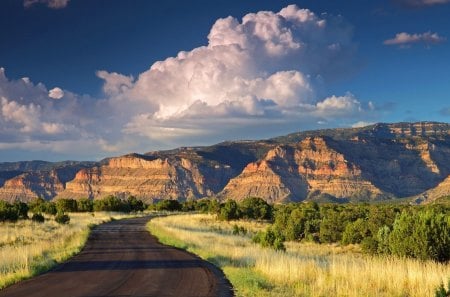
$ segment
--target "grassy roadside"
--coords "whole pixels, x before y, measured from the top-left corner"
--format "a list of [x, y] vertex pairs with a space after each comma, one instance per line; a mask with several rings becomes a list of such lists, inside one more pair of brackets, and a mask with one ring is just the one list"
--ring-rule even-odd
[[[217, 222], [213, 216], [188, 214], [151, 219], [147, 228], [164, 243], [186, 249], [213, 263], [221, 268], [234, 287], [238, 296], [345, 296], [352, 297], [367, 296], [394, 297], [399, 296], [419, 297], [434, 296], [435, 289], [442, 283], [446, 283], [450, 275], [450, 264], [441, 264], [430, 261], [422, 261], [389, 257], [373, 257], [362, 254], [357, 246], [345, 246], [305, 243], [287, 243], [285, 253], [262, 248], [253, 244], [250, 239], [251, 233], [264, 226], [254, 226], [248, 222]], [[249, 232], [245, 234], [233, 235], [234, 224], [242, 225]]]
[[130, 215], [116, 213], [102, 212], [97, 212], [93, 214], [89, 213], [70, 213], [70, 223], [62, 225], [57, 223], [53, 220], [47, 220], [43, 223], [37, 223], [30, 220], [22, 220], [15, 223], [4, 222], [0, 224], [0, 289], [23, 280], [45, 272], [81, 251], [87, 240], [91, 229], [94, 226], [115, 219], [130, 217]]
[[[159, 239], [161, 243], [184, 249], [195, 254], [221, 268], [228, 279], [232, 284], [235, 290], [236, 296], [260, 296], [264, 297], [283, 296], [295, 296], [294, 290], [288, 286], [278, 286], [271, 284], [269, 279], [254, 268], [253, 258], [246, 259], [237, 255], [235, 257], [228, 255], [239, 253], [239, 247], [247, 247], [251, 245], [255, 253], [259, 252], [259, 248], [249, 242], [249, 238], [243, 238], [240, 236], [232, 235], [233, 224], [226, 222], [216, 222], [211, 216], [205, 215], [179, 215], [156, 218], [152, 219], [147, 225], [148, 230]], [[265, 228], [266, 224], [260, 223], [240, 222], [239, 225], [246, 229], [257, 230], [261, 230]], [[230, 253], [222, 253], [217, 249], [230, 251]], [[191, 217], [196, 217], [193, 222]]]

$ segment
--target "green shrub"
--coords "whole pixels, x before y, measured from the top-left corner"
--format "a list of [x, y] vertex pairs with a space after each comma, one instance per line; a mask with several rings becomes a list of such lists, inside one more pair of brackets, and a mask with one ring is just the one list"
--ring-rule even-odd
[[34, 213], [31, 219], [31, 220], [35, 222], [42, 223], [46, 220], [45, 219], [43, 215], [39, 213]]
[[45, 213], [51, 215], [56, 215], [57, 211], [55, 202], [46, 201], [42, 198], [38, 198], [30, 202], [28, 206], [30, 211], [34, 213]]
[[144, 203], [140, 200], [139, 200], [134, 196], [130, 196], [127, 198], [127, 202], [131, 211], [138, 212], [142, 212], [145, 208], [145, 207]]
[[367, 222], [363, 219], [360, 218], [355, 221], [347, 224], [343, 233], [341, 243], [344, 244], [353, 244], [360, 243], [366, 238], [370, 236], [370, 231], [368, 228]]
[[182, 208], [182, 206], [178, 200], [172, 200], [166, 199], [168, 200], [162, 200], [158, 202], [154, 205], [154, 208], [159, 211], [180, 211]]
[[446, 215], [442, 213], [438, 214], [433, 210], [427, 210], [414, 213], [405, 211], [395, 220], [393, 229], [389, 236], [389, 248], [392, 253], [399, 256], [403, 256], [412, 257], [424, 260], [430, 259], [435, 261], [444, 262], [450, 260], [450, 218]]
[[260, 231], [255, 235], [253, 236], [252, 241], [259, 244], [264, 247], [268, 247], [272, 248], [276, 250], [285, 251], [286, 249], [284, 245], [284, 239], [281, 234], [279, 234], [275, 232], [269, 227], [266, 231]]
[[442, 283], [440, 286], [435, 290], [435, 297], [446, 297], [450, 296], [450, 279], [449, 279], [447, 287], [447, 291]]
[[242, 226], [239, 227], [239, 226], [235, 224], [234, 226], [233, 224], [233, 228], [232, 233], [234, 235], [246, 235], [248, 231], [247, 230], [247, 229]]
[[70, 221], [70, 217], [66, 214], [61, 213], [57, 213], [55, 217], [55, 221], [60, 224], [68, 224]]
[[220, 208], [218, 212], [218, 218], [221, 220], [227, 220], [227, 221], [240, 218], [240, 211], [238, 205], [236, 201], [229, 199], [231, 200], [228, 200], [224, 203], [220, 205]]
[[264, 200], [260, 198], [254, 197], [247, 197], [243, 201], [239, 203], [240, 216], [245, 219], [268, 220], [272, 219], [272, 207]]
[[80, 212], [92, 212], [94, 208], [94, 202], [90, 199], [86, 198], [82, 198], [82, 199], [77, 200], [77, 211]]
[[73, 199], [60, 199], [56, 201], [56, 206], [57, 212], [63, 212], [61, 213], [68, 212], [75, 212], [78, 210], [77, 205], [77, 201]]
[[0, 200], [0, 221], [17, 221], [19, 217], [18, 216], [16, 209], [11, 204], [6, 202], [2, 200]]
[[94, 210], [97, 211], [107, 211], [126, 212], [130, 212], [131, 209], [129, 204], [119, 198], [112, 195], [110, 195], [102, 199], [94, 200]]

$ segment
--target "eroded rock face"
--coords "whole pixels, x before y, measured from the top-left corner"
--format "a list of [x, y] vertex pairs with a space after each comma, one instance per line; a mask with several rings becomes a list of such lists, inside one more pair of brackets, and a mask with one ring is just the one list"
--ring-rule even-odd
[[[360, 128], [316, 130], [296, 133], [264, 141], [248, 141], [226, 142], [208, 147], [179, 148], [174, 150], [151, 152], [144, 155], [134, 154], [113, 158], [94, 164], [63, 162], [56, 165], [46, 162], [0, 163], [0, 199], [11, 201], [16, 199], [26, 201], [40, 196], [46, 199], [61, 198], [86, 198], [97, 199], [111, 194], [123, 197], [134, 195], [146, 201], [153, 199], [192, 199], [216, 195], [224, 199], [230, 198], [239, 200], [249, 196], [256, 196], [275, 203], [313, 199], [320, 201], [322, 197], [345, 200], [365, 200], [412, 197], [425, 193], [430, 197], [450, 195], [447, 178], [450, 174], [450, 124], [423, 122], [415, 123], [377, 124]], [[438, 190], [432, 192], [436, 186]]]
[[420, 196], [424, 199], [426, 203], [429, 203], [437, 200], [438, 199], [443, 197], [450, 196], [450, 175], [440, 183], [434, 188], [427, 191], [421, 195]]
[[220, 196], [235, 199], [242, 199], [249, 196], [264, 197], [271, 202], [302, 201], [312, 194], [317, 195], [325, 193], [338, 198], [353, 198], [357, 199], [376, 198], [381, 198], [384, 194], [369, 181], [363, 179], [361, 170], [355, 165], [348, 162], [342, 154], [328, 147], [324, 138], [318, 137], [307, 137], [306, 139], [293, 146], [279, 146], [268, 152], [264, 159], [248, 165], [240, 175], [230, 181]]
[[58, 193], [64, 190], [64, 184], [60, 181], [57, 170], [53, 170], [49, 172], [36, 172], [24, 173], [8, 180], [4, 184], [0, 189], [0, 198], [9, 202], [13, 202], [17, 200], [27, 202], [40, 197], [46, 199], [51, 199]]
[[299, 174], [298, 165], [295, 161], [295, 149], [289, 146], [278, 146], [268, 152], [266, 156], [261, 160], [248, 164], [240, 175], [230, 180], [220, 195], [224, 199], [229, 198], [239, 200], [249, 197], [262, 197], [272, 203], [277, 202], [300, 201], [307, 197], [308, 185], [302, 175]]
[[145, 201], [153, 199], [192, 199], [214, 195], [215, 186], [220, 183], [220, 179], [229, 179], [233, 172], [231, 168], [224, 165], [211, 163], [210, 166], [181, 157], [169, 158], [156, 158], [134, 154], [110, 159], [107, 165], [80, 170], [74, 179], [66, 184], [66, 189], [56, 197], [59, 198], [102, 198], [108, 195], [115, 195], [121, 197], [133, 195]]

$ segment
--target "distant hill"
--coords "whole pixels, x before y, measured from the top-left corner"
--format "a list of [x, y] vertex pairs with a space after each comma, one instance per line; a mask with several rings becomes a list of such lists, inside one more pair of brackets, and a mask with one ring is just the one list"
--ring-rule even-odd
[[275, 203], [306, 200], [342, 202], [392, 200], [408, 197], [419, 197], [418, 201], [433, 200], [450, 194], [449, 180], [450, 168], [450, 124], [434, 122], [412, 123], [381, 123], [359, 128], [342, 128], [299, 132], [266, 140], [254, 141], [231, 141], [203, 147], [188, 147], [108, 158], [99, 163], [70, 161], [54, 163], [40, 161], [7, 163], [0, 163], [0, 200], [29, 200], [39, 196], [48, 199], [85, 197], [95, 199], [111, 194], [124, 197], [134, 195], [147, 201], [155, 199], [196, 199], [212, 195], [221, 199], [242, 199], [249, 196], [257, 196]]

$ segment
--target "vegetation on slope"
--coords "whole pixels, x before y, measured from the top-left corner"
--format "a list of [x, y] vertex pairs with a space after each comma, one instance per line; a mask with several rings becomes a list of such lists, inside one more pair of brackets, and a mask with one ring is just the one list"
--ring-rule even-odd
[[[290, 241], [285, 243], [286, 251], [277, 251], [254, 244], [251, 239], [256, 234], [267, 227], [270, 223], [253, 221], [218, 221], [216, 215], [198, 214], [185, 214], [152, 219], [148, 225], [149, 230], [164, 243], [184, 248], [221, 267], [235, 288], [237, 296], [382, 296], [418, 296], [433, 296], [440, 284], [446, 282], [450, 272], [450, 264], [384, 255], [373, 256], [362, 253], [358, 245], [320, 244], [312, 242], [302, 242]], [[236, 232], [237, 228], [247, 232]]]

